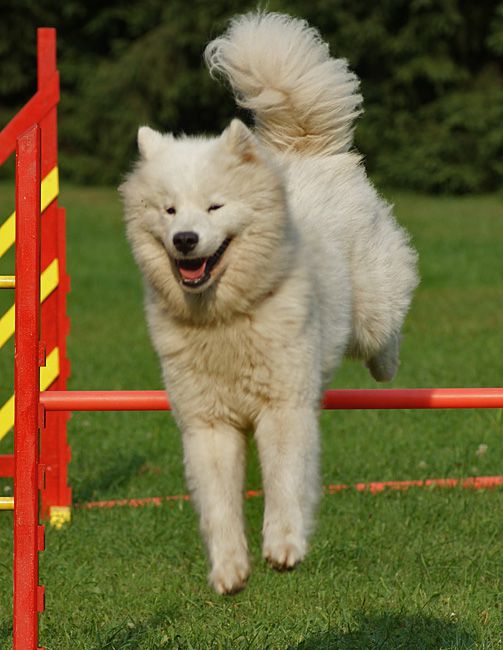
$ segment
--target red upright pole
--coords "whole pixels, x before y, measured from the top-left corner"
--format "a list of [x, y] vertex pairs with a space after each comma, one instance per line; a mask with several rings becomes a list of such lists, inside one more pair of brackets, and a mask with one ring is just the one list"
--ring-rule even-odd
[[14, 494], [14, 611], [13, 644], [14, 650], [38, 650], [38, 611], [43, 610], [43, 588], [38, 586], [38, 552], [43, 547], [43, 528], [39, 526], [39, 389], [40, 272], [40, 128], [35, 124], [18, 139], [16, 153], [16, 234], [15, 345], [15, 379]]

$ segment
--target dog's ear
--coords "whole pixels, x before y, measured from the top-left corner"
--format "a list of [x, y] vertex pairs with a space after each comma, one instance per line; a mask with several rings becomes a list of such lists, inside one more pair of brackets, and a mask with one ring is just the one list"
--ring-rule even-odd
[[137, 139], [138, 147], [141, 156], [146, 160], [152, 157], [161, 147], [165, 140], [164, 136], [159, 132], [154, 130], [147, 126], [141, 126], [138, 131]]
[[230, 124], [223, 133], [221, 137], [228, 149], [233, 153], [239, 157], [242, 162], [252, 162], [256, 160], [257, 156], [257, 150], [255, 137], [245, 124], [237, 118], [232, 120]]

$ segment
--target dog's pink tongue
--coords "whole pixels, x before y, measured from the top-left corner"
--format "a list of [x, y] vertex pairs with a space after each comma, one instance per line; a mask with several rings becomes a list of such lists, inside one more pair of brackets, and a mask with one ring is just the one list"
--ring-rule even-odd
[[188, 269], [181, 266], [179, 268], [180, 273], [183, 279], [187, 280], [192, 281], [200, 279], [204, 275], [206, 266], [206, 261], [205, 259], [199, 268], [195, 269]]

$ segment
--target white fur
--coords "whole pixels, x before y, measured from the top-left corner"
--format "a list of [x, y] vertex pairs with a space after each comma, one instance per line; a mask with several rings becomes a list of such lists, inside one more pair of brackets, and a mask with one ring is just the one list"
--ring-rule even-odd
[[[258, 127], [254, 135], [237, 119], [217, 138], [162, 136], [143, 126], [139, 131], [140, 161], [122, 186], [128, 235], [145, 280], [147, 317], [176, 418], [182, 432], [187, 478], [199, 514], [211, 564], [210, 581], [219, 593], [231, 593], [243, 587], [250, 571], [242, 508], [246, 432], [254, 431], [261, 461], [265, 499], [262, 554], [276, 568], [291, 568], [304, 557], [319, 492], [319, 441], [317, 421], [321, 392], [345, 353], [365, 360], [375, 379], [390, 380], [397, 370], [400, 332], [417, 280], [416, 259], [405, 232], [396, 223], [389, 207], [373, 190], [356, 154], [348, 152], [352, 123], [360, 102], [355, 77], [340, 60], [329, 59], [327, 47], [305, 22], [276, 14], [258, 13], [235, 18], [228, 32], [206, 48], [210, 68], [226, 75], [241, 103], [254, 109]], [[233, 238], [211, 282], [200, 291], [182, 287], [173, 261], [181, 256], [173, 244], [173, 234], [188, 230], [198, 233], [199, 241], [191, 256], [209, 257], [225, 238]], [[223, 206], [216, 211], [207, 210], [214, 203]], [[176, 214], [166, 214], [166, 208], [176, 208]]]

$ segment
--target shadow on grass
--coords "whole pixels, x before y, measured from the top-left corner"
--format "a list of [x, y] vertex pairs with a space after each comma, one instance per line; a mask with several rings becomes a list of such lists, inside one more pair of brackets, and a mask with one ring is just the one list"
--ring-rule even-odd
[[331, 630], [306, 640], [294, 647], [297, 650], [474, 650], [476, 641], [474, 635], [469, 633], [462, 625], [454, 621], [447, 621], [430, 617], [392, 614], [383, 614], [378, 616], [360, 615], [354, 629], [344, 632], [336, 630]]
[[73, 490], [74, 500], [77, 503], [94, 499], [99, 495], [104, 494], [128, 483], [133, 477], [137, 475], [145, 464], [146, 460], [146, 456], [140, 454], [126, 455], [127, 454], [114, 453], [105, 458], [100, 459], [99, 471], [91, 475], [87, 475], [84, 480], [79, 480], [78, 477], [74, 478]]
[[97, 631], [95, 635], [96, 640], [89, 650], [103, 650], [106, 648], [112, 650], [138, 649], [141, 641], [145, 637], [147, 630], [145, 626], [136, 626], [128, 621], [104, 631]]
[[[177, 607], [168, 613], [161, 614], [157, 614], [147, 621], [140, 622], [136, 622], [131, 619], [127, 619], [116, 625], [106, 628], [100, 624], [95, 626], [90, 635], [93, 639], [87, 650], [138, 650], [141, 648], [152, 650], [159, 648], [157, 641], [149, 640], [150, 632], [167, 624], [171, 624], [173, 619], [178, 613]], [[179, 638], [176, 634], [175, 637], [170, 639], [166, 635], [161, 647], [178, 648], [185, 647], [179, 645]]]

